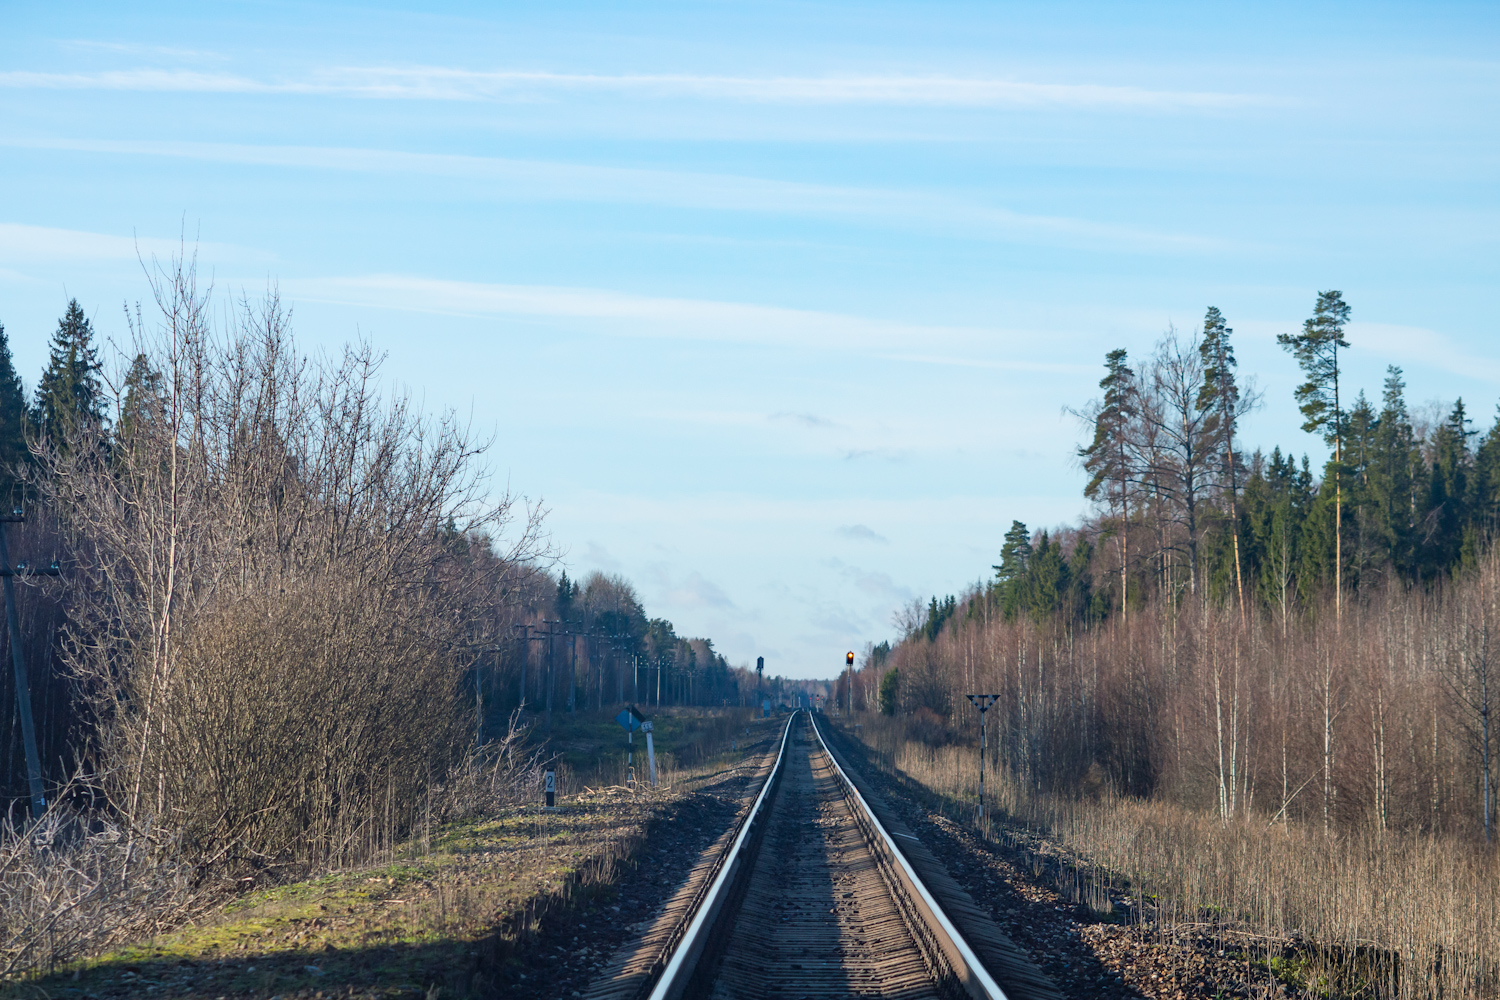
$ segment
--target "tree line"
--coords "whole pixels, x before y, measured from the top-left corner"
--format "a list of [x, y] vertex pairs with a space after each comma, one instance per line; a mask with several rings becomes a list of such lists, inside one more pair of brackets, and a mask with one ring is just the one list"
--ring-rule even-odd
[[631, 703], [645, 707], [661, 705], [740, 706], [752, 704], [759, 680], [747, 667], [731, 665], [710, 639], [679, 636], [669, 619], [648, 617], [632, 584], [621, 576], [594, 572], [582, 584], [563, 571], [557, 579], [545, 575], [520, 599], [510, 641], [500, 644], [475, 667], [483, 673], [477, 694], [490, 701], [479, 717], [497, 725], [515, 709], [540, 719], [550, 729], [553, 713]]
[[1427, 585], [1473, 565], [1500, 517], [1500, 416], [1481, 436], [1460, 397], [1445, 412], [1412, 411], [1400, 367], [1389, 366], [1377, 403], [1349, 386], [1343, 368], [1349, 307], [1339, 291], [1323, 292], [1300, 332], [1279, 337], [1306, 377], [1293, 394], [1306, 430], [1326, 442], [1330, 455], [1319, 467], [1283, 448], [1246, 450], [1238, 435], [1241, 418], [1265, 402], [1252, 381], [1239, 378], [1229, 324], [1217, 308], [1208, 309], [1201, 329], [1186, 337], [1170, 329], [1135, 367], [1123, 347], [1106, 354], [1101, 396], [1075, 411], [1087, 423], [1092, 439], [1076, 453], [1089, 477], [1084, 492], [1097, 513], [1078, 526], [1034, 533], [1017, 520], [1006, 535], [989, 589], [992, 601], [1006, 616], [1068, 614], [1089, 622], [1129, 613], [1152, 596], [1173, 599], [1204, 589], [1213, 599], [1230, 599], [1243, 615], [1254, 601], [1272, 608], [1283, 622], [1327, 593], [1337, 615], [1346, 596], [1387, 581]]
[[[28, 398], [0, 327], [0, 495], [26, 510], [26, 523], [11, 526], [12, 554], [62, 566], [54, 580], [18, 579], [21, 628], [48, 796], [121, 824], [133, 849], [131, 869], [165, 857], [205, 885], [286, 864], [342, 863], [383, 850], [433, 809], [434, 796], [494, 747], [514, 747], [513, 712], [596, 708], [634, 698], [662, 704], [718, 704], [737, 697], [746, 672], [730, 668], [708, 640], [678, 636], [669, 621], [649, 618], [627, 580], [596, 574], [580, 585], [557, 571], [539, 504], [494, 488], [482, 460], [490, 446], [452, 413], [423, 414], [406, 395], [382, 390], [381, 358], [367, 342], [316, 355], [297, 348], [287, 311], [274, 292], [217, 311], [190, 258], [150, 268], [150, 307], [130, 310], [127, 347], [100, 346], [91, 321], [72, 300], [52, 337], [47, 365]], [[28, 784], [14, 686], [0, 686], [4, 794], [24, 811]]]
[[855, 689], [856, 704], [904, 717], [930, 740], [965, 739], [975, 725], [965, 692], [1001, 693], [995, 758], [1036, 790], [1069, 790], [1106, 783], [1127, 794], [1166, 796], [1217, 811], [1226, 820], [1249, 815], [1335, 826], [1358, 824], [1492, 837], [1495, 818], [1494, 677], [1500, 556], [1489, 544], [1500, 512], [1500, 421], [1479, 434], [1463, 401], [1426, 414], [1409, 406], [1400, 368], [1389, 368], [1377, 403], [1349, 385], [1344, 370], [1349, 308], [1338, 291], [1321, 292], [1302, 330], [1278, 338], [1304, 375], [1293, 396], [1305, 429], [1327, 443], [1330, 457], [1318, 467], [1281, 449], [1250, 450], [1239, 436], [1242, 417], [1265, 402], [1251, 380], [1239, 377], [1228, 321], [1213, 307], [1191, 336], [1169, 330], [1138, 364], [1122, 348], [1107, 353], [1100, 396], [1077, 410], [1089, 435], [1077, 452], [1094, 512], [1075, 525], [1034, 533], [1017, 520], [1005, 535], [993, 574], [962, 595], [908, 606], [896, 617], [902, 638], [893, 646], [869, 647]]

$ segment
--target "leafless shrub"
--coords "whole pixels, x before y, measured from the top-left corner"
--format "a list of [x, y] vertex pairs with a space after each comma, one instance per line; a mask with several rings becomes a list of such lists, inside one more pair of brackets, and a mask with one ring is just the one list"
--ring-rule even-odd
[[[0, 825], [0, 977], [9, 978], [55, 969], [58, 965], [178, 920], [203, 898], [194, 887], [190, 868], [179, 864], [169, 851], [147, 849], [153, 837], [131, 838], [121, 825], [66, 804], [53, 806], [38, 822], [19, 826], [8, 816]], [[61, 799], [71, 803], [80, 790], [75, 783]]]
[[459, 820], [492, 813], [502, 807], [540, 799], [543, 787], [545, 771], [555, 758], [547, 754], [545, 745], [532, 744], [527, 738], [530, 725], [520, 723], [521, 710], [517, 709], [510, 715], [506, 735], [481, 747], [471, 750], [453, 770], [437, 793], [438, 803], [437, 812], [445, 820]]
[[363, 343], [332, 357], [302, 355], [293, 344], [287, 314], [272, 291], [263, 302], [242, 301], [217, 328], [190, 259], [150, 271], [159, 323], [134, 317], [134, 342], [120, 360], [113, 427], [80, 426], [65, 440], [39, 441], [35, 489], [55, 511], [72, 548], [63, 654], [96, 723], [89, 750], [129, 853], [141, 842], [190, 864], [200, 882], [278, 863], [344, 863], [384, 848], [429, 805], [429, 786], [462, 761], [473, 727], [459, 692], [469, 663], [502, 629], [494, 610], [540, 552], [540, 510], [506, 494], [493, 495], [479, 460], [486, 448], [451, 414], [428, 419], [405, 396], [381, 397], [379, 358]]

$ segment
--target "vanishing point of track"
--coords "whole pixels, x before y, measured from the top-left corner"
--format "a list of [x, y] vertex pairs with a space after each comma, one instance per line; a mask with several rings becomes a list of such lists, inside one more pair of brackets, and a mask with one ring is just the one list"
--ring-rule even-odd
[[[779, 741], [779, 750], [752, 807], [674, 901], [657, 930], [606, 982], [598, 982], [589, 996], [655, 1000], [706, 997], [715, 1000], [757, 1000], [835, 997], [976, 998], [983, 1000], [1030, 1000], [1055, 996], [1051, 987], [973, 904], [899, 823], [884, 824], [824, 739], [811, 713], [794, 713]], [[1003, 990], [992, 973], [1004, 965], [1011, 981]]]

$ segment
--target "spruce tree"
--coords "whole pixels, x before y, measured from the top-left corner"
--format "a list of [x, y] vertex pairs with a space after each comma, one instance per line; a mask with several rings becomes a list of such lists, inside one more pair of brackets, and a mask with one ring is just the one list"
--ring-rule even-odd
[[1497, 406], [1496, 422], [1481, 440], [1475, 452], [1473, 476], [1473, 515], [1475, 522], [1483, 532], [1492, 536], [1500, 526], [1500, 406]]
[[1415, 540], [1417, 525], [1418, 507], [1426, 504], [1417, 494], [1423, 479], [1422, 458], [1404, 395], [1405, 385], [1400, 367], [1388, 366], [1384, 387], [1381, 411], [1377, 420], [1368, 465], [1370, 504], [1375, 534], [1392, 571], [1408, 579], [1416, 572]]
[[146, 355], [142, 352], [134, 358], [124, 381], [124, 396], [121, 403], [120, 422], [116, 432], [121, 441], [127, 441], [144, 426], [159, 418], [163, 406], [162, 389], [163, 379], [161, 374], [152, 368]]
[[1035, 544], [1026, 576], [1026, 599], [1033, 617], [1037, 622], [1042, 622], [1053, 616], [1064, 607], [1069, 595], [1070, 583], [1070, 567], [1064, 556], [1061, 543], [1050, 539], [1048, 532], [1043, 531]]
[[103, 417], [103, 394], [98, 372], [100, 367], [93, 344], [93, 328], [74, 298], [69, 303], [52, 341], [49, 363], [37, 386], [35, 401], [35, 419], [42, 432], [60, 444], [79, 423], [101, 421]]
[[1308, 379], [1293, 392], [1304, 418], [1303, 431], [1320, 433], [1335, 452], [1330, 467], [1334, 477], [1333, 520], [1335, 600], [1336, 618], [1341, 619], [1342, 597], [1342, 466], [1344, 459], [1345, 418], [1341, 407], [1339, 350], [1350, 346], [1342, 333], [1351, 313], [1340, 291], [1332, 290], [1319, 293], [1313, 316], [1304, 322], [1301, 334], [1279, 334], [1278, 343], [1295, 357]]
[[1449, 415], [1434, 433], [1432, 443], [1433, 459], [1430, 480], [1427, 521], [1430, 526], [1427, 535], [1425, 567], [1430, 576], [1450, 571], [1459, 563], [1466, 539], [1468, 523], [1469, 481], [1473, 458], [1467, 440], [1476, 433], [1470, 429], [1463, 402], [1460, 397]]
[[1378, 414], [1362, 389], [1348, 412], [1346, 424], [1346, 459], [1343, 470], [1346, 474], [1344, 504], [1352, 516], [1351, 558], [1346, 558], [1346, 563], [1352, 564], [1353, 576], [1346, 584], [1353, 590], [1359, 587], [1364, 574], [1377, 562], [1385, 562], [1381, 556], [1370, 482], [1370, 467], [1378, 426]]
[[16, 371], [4, 326], [0, 323], [0, 499], [14, 503], [20, 499], [16, 494], [20, 466], [30, 458], [26, 440], [29, 425], [29, 415], [21, 380]]

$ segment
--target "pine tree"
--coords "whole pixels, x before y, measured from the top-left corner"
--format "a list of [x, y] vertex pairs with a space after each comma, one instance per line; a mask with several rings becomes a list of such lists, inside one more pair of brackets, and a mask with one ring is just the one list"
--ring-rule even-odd
[[97, 422], [103, 419], [103, 394], [98, 372], [100, 367], [93, 344], [93, 329], [76, 299], [70, 301], [53, 338], [48, 366], [37, 386], [35, 401], [35, 419], [41, 430], [58, 444], [65, 442], [69, 433], [82, 422]]
[[1205, 316], [1200, 352], [1204, 370], [1204, 382], [1197, 401], [1198, 410], [1211, 414], [1208, 431], [1215, 441], [1215, 451], [1218, 456], [1221, 487], [1227, 486], [1236, 593], [1243, 623], [1248, 621], [1244, 597], [1242, 559], [1240, 550], [1238, 502], [1239, 478], [1234, 443], [1238, 419], [1241, 414], [1241, 394], [1234, 373], [1237, 363], [1230, 340], [1232, 333], [1219, 309], [1211, 306]]
[[1126, 349], [1116, 349], [1107, 353], [1105, 363], [1107, 374], [1099, 383], [1105, 394], [1094, 415], [1095, 435], [1090, 445], [1078, 451], [1091, 478], [1084, 491], [1086, 498], [1096, 501], [1103, 497], [1108, 505], [1119, 510], [1118, 535], [1121, 558], [1121, 620], [1128, 620], [1128, 543], [1129, 505], [1133, 473], [1130, 457], [1130, 431], [1137, 415], [1135, 374], [1127, 364]]
[[1308, 379], [1294, 393], [1304, 420], [1302, 430], [1312, 433], [1321, 432], [1325, 440], [1335, 451], [1330, 465], [1334, 480], [1334, 565], [1336, 618], [1341, 619], [1342, 599], [1342, 472], [1345, 420], [1340, 401], [1340, 368], [1338, 350], [1350, 347], [1342, 332], [1351, 312], [1338, 290], [1319, 293], [1313, 316], [1304, 322], [1301, 335], [1280, 334], [1277, 342], [1295, 357]]
[[1014, 519], [1012, 525], [1004, 537], [1000, 564], [991, 567], [996, 573], [998, 597], [1001, 610], [1007, 620], [1014, 618], [1019, 609], [1025, 604], [1025, 589], [1032, 556], [1032, 548], [1029, 530], [1023, 522]]
[[4, 328], [0, 323], [0, 495], [12, 502], [20, 500], [16, 493], [19, 481], [17, 476], [20, 466], [29, 459], [26, 437], [29, 426], [29, 415], [21, 380], [15, 369], [12, 355]]

